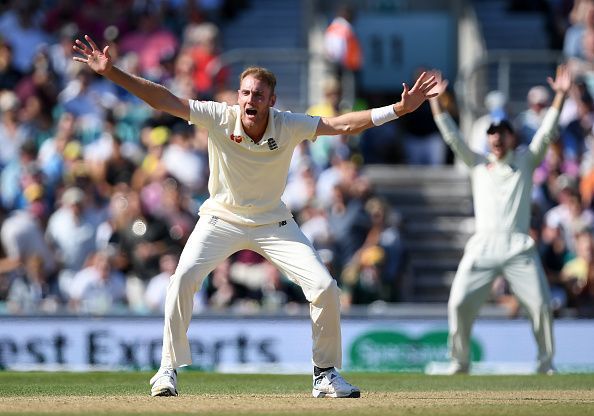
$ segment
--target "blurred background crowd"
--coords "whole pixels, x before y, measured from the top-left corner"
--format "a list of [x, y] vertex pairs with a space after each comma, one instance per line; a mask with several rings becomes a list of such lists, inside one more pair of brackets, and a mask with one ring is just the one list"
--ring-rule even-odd
[[[72, 60], [72, 41], [88, 33], [101, 45], [107, 44], [119, 67], [169, 87], [177, 96], [235, 104], [238, 81], [220, 55], [234, 45], [223, 45], [221, 34], [243, 10], [251, 7], [249, 0], [153, 1], [123, 0], [19, 0], [0, 1], [0, 313], [161, 313], [166, 289], [181, 251], [196, 222], [198, 209], [207, 196], [208, 170], [207, 131], [153, 110], [136, 98]], [[456, 163], [439, 135], [427, 105], [412, 114], [356, 137], [320, 137], [315, 143], [303, 142], [294, 154], [283, 199], [341, 287], [343, 307], [405, 301], [398, 288], [407, 262], [407, 248], [400, 234], [401, 216], [372, 185], [361, 169], [370, 163], [434, 167]], [[533, 236], [539, 245], [558, 310], [574, 308], [582, 317], [592, 313], [594, 302], [593, 213], [594, 199], [594, 0], [552, 1], [509, 1], [509, 9], [544, 8], [550, 19], [551, 48], [561, 51], [572, 67], [576, 82], [561, 117], [560, 136], [535, 174]], [[300, 290], [255, 252], [240, 251], [214, 270], [196, 295], [195, 310], [235, 310], [243, 313], [295, 310], [306, 302]], [[322, 97], [305, 110], [310, 114], [325, 116], [393, 101], [379, 102], [377, 94], [367, 94], [357, 83], [361, 60], [355, 32], [337, 40], [354, 18], [350, 8], [343, 8], [328, 16], [324, 42], [330, 52], [344, 49], [344, 54], [326, 54], [327, 76], [319, 82]], [[486, 152], [486, 127], [495, 117], [512, 119], [520, 147], [530, 141], [551, 101], [551, 93], [540, 78], [528, 92], [523, 111], [511, 111], [504, 92], [494, 90], [485, 96], [486, 114], [475, 121], [468, 140], [475, 151]], [[512, 316], [520, 309], [501, 280], [493, 289], [493, 300], [507, 305]], [[444, 97], [451, 112], [457, 114], [454, 91]], [[343, 97], [346, 82], [354, 82], [354, 97]]]

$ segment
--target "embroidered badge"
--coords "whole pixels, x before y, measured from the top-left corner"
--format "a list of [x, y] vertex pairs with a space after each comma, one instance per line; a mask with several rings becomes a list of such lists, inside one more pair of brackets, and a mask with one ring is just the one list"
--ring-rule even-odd
[[274, 150], [278, 149], [278, 145], [277, 144], [273, 138], [269, 138], [267, 141], [268, 145], [270, 150]]

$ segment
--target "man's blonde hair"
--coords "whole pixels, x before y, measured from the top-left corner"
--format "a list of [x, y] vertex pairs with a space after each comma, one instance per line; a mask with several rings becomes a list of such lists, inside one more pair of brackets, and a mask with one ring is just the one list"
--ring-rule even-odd
[[275, 90], [276, 82], [276, 78], [274, 74], [266, 68], [253, 66], [245, 69], [241, 74], [239, 78], [241, 84], [244, 78], [248, 76], [252, 76], [257, 79], [264, 82], [269, 86], [271, 90], [271, 94], [274, 94]]

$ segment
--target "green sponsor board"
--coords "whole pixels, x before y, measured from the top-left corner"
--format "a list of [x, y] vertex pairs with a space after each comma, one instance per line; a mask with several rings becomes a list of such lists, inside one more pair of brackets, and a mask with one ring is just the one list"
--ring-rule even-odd
[[[418, 337], [412, 337], [402, 332], [388, 331], [374, 331], [365, 333], [357, 338], [352, 344], [349, 351], [350, 359], [349, 369], [363, 371], [423, 371], [428, 363], [435, 361], [449, 362], [447, 341], [448, 337], [447, 331], [435, 331], [427, 332]], [[471, 340], [471, 353], [472, 361], [481, 361], [483, 356], [482, 348], [476, 340]]]

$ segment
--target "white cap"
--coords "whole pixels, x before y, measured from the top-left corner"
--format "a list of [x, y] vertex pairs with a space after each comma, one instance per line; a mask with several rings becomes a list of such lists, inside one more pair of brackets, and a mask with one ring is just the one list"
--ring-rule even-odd
[[543, 86], [535, 86], [530, 89], [527, 95], [527, 100], [529, 104], [540, 104], [549, 105], [550, 101], [550, 94], [548, 89]]
[[85, 195], [83, 190], [77, 187], [71, 187], [64, 191], [62, 196], [61, 201], [63, 205], [74, 205], [83, 202]]
[[484, 102], [485, 106], [489, 112], [494, 111], [498, 109], [502, 109], [507, 103], [507, 99], [506, 95], [502, 92], [498, 90], [493, 90], [486, 94]]

